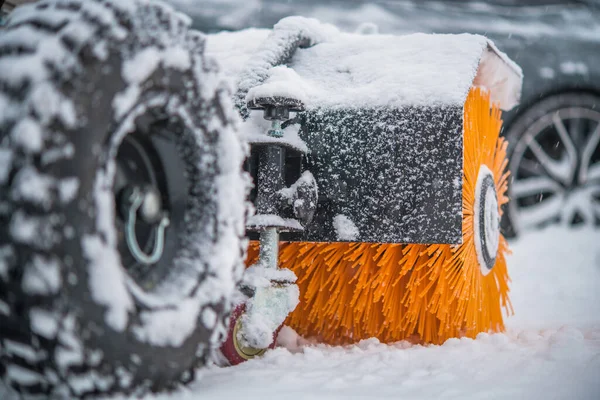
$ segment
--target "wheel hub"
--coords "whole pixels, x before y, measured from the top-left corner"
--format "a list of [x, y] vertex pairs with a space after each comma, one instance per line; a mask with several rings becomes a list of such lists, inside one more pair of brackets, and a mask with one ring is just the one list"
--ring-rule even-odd
[[239, 334], [242, 330], [242, 319], [241, 317], [236, 320], [235, 325], [233, 332], [233, 342], [235, 349], [239, 355], [241, 357], [246, 360], [249, 360], [256, 357], [262, 356], [267, 350], [266, 348], [262, 349], [258, 349], [253, 347], [243, 345], [241, 341], [238, 337]]
[[474, 217], [474, 239], [477, 256], [482, 274], [486, 275], [491, 271], [495, 264], [498, 249], [500, 234], [500, 219], [497, 196], [493, 174], [487, 166], [481, 165], [478, 175], [475, 194]]

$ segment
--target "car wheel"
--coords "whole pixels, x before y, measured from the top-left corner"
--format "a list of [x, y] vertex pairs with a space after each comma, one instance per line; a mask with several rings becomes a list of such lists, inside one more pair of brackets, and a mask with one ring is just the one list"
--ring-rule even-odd
[[581, 224], [596, 225], [600, 224], [600, 97], [594, 95], [569, 93], [549, 97], [536, 104], [527, 111], [511, 126], [506, 135], [509, 142], [509, 166], [511, 176], [508, 193], [511, 200], [508, 204], [506, 210], [505, 230], [514, 234], [556, 223], [572, 226]]

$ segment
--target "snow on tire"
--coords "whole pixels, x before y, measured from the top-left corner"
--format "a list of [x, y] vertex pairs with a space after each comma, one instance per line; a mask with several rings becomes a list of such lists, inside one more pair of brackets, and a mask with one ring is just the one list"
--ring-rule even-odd
[[[216, 65], [203, 55], [204, 36], [188, 29], [190, 21], [164, 4], [141, 0], [47, 0], [16, 9], [0, 32], [0, 248], [0, 375], [3, 381], [22, 393], [70, 397], [109, 392], [135, 393], [165, 389], [192, 377], [194, 368], [204, 363], [225, 337], [231, 297], [243, 271], [246, 180], [240, 169], [246, 150], [234, 132], [235, 117], [229, 89], [219, 78]], [[139, 181], [156, 191], [156, 196], [138, 210], [124, 201], [122, 191]], [[160, 244], [158, 228], [151, 219], [141, 221], [142, 211], [158, 208], [169, 218], [164, 227], [164, 242]], [[159, 255], [157, 262], [145, 264], [139, 253]], [[131, 242], [141, 245], [133, 257]]]

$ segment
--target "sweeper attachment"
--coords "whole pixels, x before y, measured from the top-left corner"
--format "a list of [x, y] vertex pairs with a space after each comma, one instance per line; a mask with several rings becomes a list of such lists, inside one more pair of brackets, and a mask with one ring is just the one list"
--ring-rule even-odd
[[[289, 18], [278, 23], [238, 71], [237, 106], [245, 120], [242, 131], [253, 148], [247, 166], [257, 185], [253, 198], [257, 211], [246, 226], [251, 231], [261, 231], [259, 241], [250, 243], [248, 263], [252, 272], [265, 266], [266, 248], [272, 248], [268, 264], [277, 248], [272, 235], [283, 232], [279, 258], [280, 271], [293, 271], [300, 294], [299, 305], [285, 322], [301, 334], [332, 344], [346, 344], [374, 336], [386, 342], [408, 339], [438, 344], [450, 337], [503, 329], [502, 307], [510, 311], [505, 253], [509, 250], [499, 228], [502, 207], [507, 201], [506, 143], [499, 135], [501, 127], [500, 108], [511, 109], [519, 100], [522, 72], [484, 37], [469, 35], [421, 35], [397, 36], [346, 34], [312, 20]], [[247, 44], [236, 33], [209, 37], [209, 50]], [[243, 326], [227, 343], [246, 339]], [[266, 128], [263, 119], [275, 121], [272, 128]], [[296, 111], [295, 117], [288, 119], [289, 111]], [[229, 357], [231, 363], [241, 359]]]
[[[215, 359], [231, 364], [251, 359], [272, 346], [283, 323], [328, 343], [347, 343], [374, 336], [386, 342], [414, 336], [417, 340], [438, 343], [448, 337], [502, 329], [502, 307], [508, 308], [505, 242], [498, 227], [506, 189], [505, 143], [500, 137], [500, 109], [509, 109], [519, 100], [521, 71], [485, 38], [471, 35], [424, 35], [396, 36], [347, 34], [313, 20], [289, 17], [270, 30], [253, 30], [207, 36], [189, 29], [191, 21], [160, 2], [141, 0], [44, 0], [14, 10], [0, 32], [0, 397], [6, 398], [8, 387], [43, 398], [72, 398], [104, 393], [134, 394], [167, 389], [193, 379], [194, 371]], [[234, 91], [222, 76], [234, 77]]]

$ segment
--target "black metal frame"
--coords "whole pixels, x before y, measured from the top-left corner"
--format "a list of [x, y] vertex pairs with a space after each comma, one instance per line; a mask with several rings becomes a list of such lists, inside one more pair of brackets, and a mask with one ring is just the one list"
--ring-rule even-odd
[[[303, 157], [288, 150], [285, 159], [285, 184], [290, 185], [298, 178], [303, 170], [311, 171], [317, 181], [319, 189], [318, 205], [313, 219], [302, 232], [282, 233], [282, 240], [324, 242], [348, 241], [339, 237], [333, 225], [334, 216], [342, 214], [355, 224], [359, 233], [352, 241], [361, 242], [413, 243], [462, 243], [462, 117], [463, 109], [458, 107], [429, 107], [419, 108], [367, 110], [328, 110], [308, 111], [300, 114], [301, 127], [300, 135], [312, 152]], [[249, 163], [254, 180], [263, 179], [256, 172], [256, 164], [261, 147], [254, 148]]]
[[[319, 192], [317, 208], [313, 220], [304, 227], [304, 231], [282, 233], [281, 240], [325, 242], [347, 241], [351, 239], [337, 233], [333, 223], [337, 215], [343, 215], [357, 227], [358, 234], [350, 240], [358, 242], [415, 243], [462, 243], [462, 174], [463, 152], [463, 106], [430, 106], [424, 107], [353, 109], [309, 109], [298, 114], [294, 122], [301, 124], [300, 135], [310, 150], [309, 154], [302, 157], [301, 167], [292, 151], [280, 154], [278, 159], [285, 164], [283, 175], [288, 186], [299, 177], [302, 170], [309, 170], [317, 181]], [[282, 44], [268, 55], [274, 66], [289, 63], [295, 52], [311, 43], [301, 34], [275, 29], [268, 40]], [[260, 147], [254, 146], [247, 166], [259, 188], [264, 184], [258, 180], [270, 179], [257, 171]], [[241, 115], [246, 118], [252, 105], [244, 103], [249, 87], [241, 87], [236, 96]], [[253, 74], [252, 70], [243, 71], [256, 86], [268, 77], [267, 69], [261, 68]], [[263, 204], [256, 204], [261, 210], [269, 208]], [[250, 200], [257, 199], [255, 190]]]

